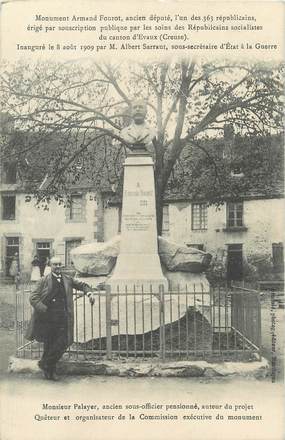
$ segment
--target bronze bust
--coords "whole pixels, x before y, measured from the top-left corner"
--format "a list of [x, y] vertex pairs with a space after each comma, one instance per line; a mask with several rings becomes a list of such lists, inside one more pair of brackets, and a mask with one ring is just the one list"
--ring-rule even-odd
[[126, 127], [121, 130], [120, 135], [129, 145], [128, 147], [131, 153], [148, 152], [152, 154], [153, 152], [153, 146], [152, 141], [156, 135], [155, 131], [145, 120], [147, 109], [145, 101], [139, 99], [133, 101], [131, 109], [132, 121], [130, 125]]

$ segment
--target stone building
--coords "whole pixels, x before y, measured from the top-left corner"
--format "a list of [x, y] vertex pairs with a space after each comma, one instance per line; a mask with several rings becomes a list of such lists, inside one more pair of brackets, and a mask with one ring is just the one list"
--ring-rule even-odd
[[[272, 194], [271, 198], [264, 196], [254, 196], [245, 198], [237, 202], [226, 202], [217, 209], [214, 205], [208, 207], [206, 203], [194, 202], [189, 200], [171, 201], [164, 206], [164, 215], [163, 234], [171, 241], [196, 247], [213, 255], [213, 261], [220, 265], [228, 279], [241, 280], [246, 277], [250, 279], [255, 268], [261, 273], [256, 273], [257, 278], [262, 278], [275, 271], [282, 272], [284, 230], [284, 199], [278, 194]], [[108, 206], [105, 211], [104, 220], [105, 240], [110, 239], [119, 228], [119, 206]]]
[[71, 267], [70, 250], [82, 243], [98, 238], [98, 232], [100, 228], [98, 224], [98, 203], [95, 194], [91, 191], [82, 189], [71, 195], [71, 202], [69, 207], [58, 205], [54, 200], [46, 209], [36, 207], [30, 195], [13, 188], [2, 185], [1, 194], [1, 248], [0, 270], [2, 276], [9, 277], [9, 269], [12, 257], [16, 252], [19, 257], [20, 271], [28, 273], [31, 269], [31, 262], [35, 254], [43, 261], [55, 254], [61, 256], [62, 260], [67, 267]]
[[[240, 280], [259, 270], [256, 276], [265, 275], [272, 270], [282, 271], [283, 258], [284, 202], [282, 184], [278, 184], [265, 191], [260, 187], [251, 186], [250, 190], [234, 198], [225, 199], [223, 204], [217, 207], [213, 204], [209, 205], [206, 199], [196, 199], [186, 191], [182, 194], [168, 192], [165, 198], [163, 228], [163, 235], [172, 241], [196, 247], [212, 254], [213, 260], [225, 273], [228, 278]], [[79, 184], [70, 190], [70, 204], [66, 206], [53, 201], [46, 207], [36, 207], [34, 198], [25, 190], [25, 186], [19, 177], [16, 165], [11, 163], [2, 163], [0, 190], [0, 226], [1, 232], [0, 255], [0, 275], [5, 278], [9, 277], [9, 270], [13, 255], [18, 254], [20, 270], [22, 274], [30, 274], [32, 257], [37, 254], [42, 261], [55, 254], [60, 255], [65, 266], [71, 268], [70, 250], [74, 247], [92, 240], [103, 241], [109, 240], [120, 231], [120, 199], [110, 190], [104, 193], [95, 193], [90, 185]], [[240, 168], [233, 177], [240, 178]]]

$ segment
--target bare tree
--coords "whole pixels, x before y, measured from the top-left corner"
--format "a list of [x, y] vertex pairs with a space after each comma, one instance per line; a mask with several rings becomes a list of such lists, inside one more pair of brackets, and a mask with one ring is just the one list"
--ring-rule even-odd
[[[73, 63], [55, 64], [42, 62], [35, 65], [23, 62], [14, 65], [4, 64], [1, 69], [0, 86], [2, 112], [9, 114], [15, 128], [2, 143], [2, 152], [8, 160], [16, 159], [22, 166], [22, 172], [32, 180], [39, 175], [47, 175], [47, 186], [36, 196], [48, 200], [53, 196], [61, 200], [70, 185], [84, 177], [96, 188], [106, 182], [117, 185], [125, 144], [119, 135], [121, 127], [128, 122], [127, 108], [134, 97], [139, 96], [148, 100], [148, 120], [158, 129], [154, 143], [155, 153], [155, 173], [158, 229], [161, 233], [163, 197], [173, 171], [184, 151], [191, 146], [205, 152], [205, 157], [210, 154], [203, 148], [203, 140], [221, 134], [225, 124], [232, 124], [236, 133], [260, 135], [281, 131], [282, 119], [283, 66], [219, 60], [214, 62], [196, 62], [193, 58], [170, 62], [134, 63], [127, 62], [115, 63]], [[215, 180], [212, 185], [219, 185]]]

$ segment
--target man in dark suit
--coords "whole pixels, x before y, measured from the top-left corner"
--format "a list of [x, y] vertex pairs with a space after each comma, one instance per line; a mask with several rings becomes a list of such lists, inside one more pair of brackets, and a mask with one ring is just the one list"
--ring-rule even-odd
[[38, 364], [43, 371], [45, 376], [49, 380], [56, 380], [56, 364], [68, 347], [72, 344], [73, 340], [74, 313], [73, 310], [73, 289], [83, 291], [89, 298], [92, 305], [95, 302], [89, 285], [74, 279], [61, 273], [61, 262], [59, 258], [53, 257], [50, 261], [51, 269], [51, 273], [41, 279], [32, 292], [30, 296], [30, 302], [34, 310], [26, 336], [28, 340], [36, 340], [44, 343], [44, 348], [42, 357]]

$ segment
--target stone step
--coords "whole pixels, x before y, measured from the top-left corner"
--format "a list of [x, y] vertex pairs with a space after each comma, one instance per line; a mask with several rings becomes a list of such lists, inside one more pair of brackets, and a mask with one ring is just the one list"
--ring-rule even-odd
[[[264, 378], [269, 374], [269, 363], [264, 357], [260, 361], [242, 362], [227, 362], [211, 363], [203, 360], [199, 361], [185, 361], [167, 362], [163, 363], [159, 362], [139, 362], [127, 361], [127, 362], [103, 360], [97, 361], [75, 361], [61, 360], [58, 365], [58, 373], [65, 375], [101, 375], [127, 377], [194, 377], [238, 376]], [[43, 375], [37, 364], [37, 360], [23, 359], [12, 357], [9, 360], [9, 365], [8, 372], [16, 374], [30, 374]]]

